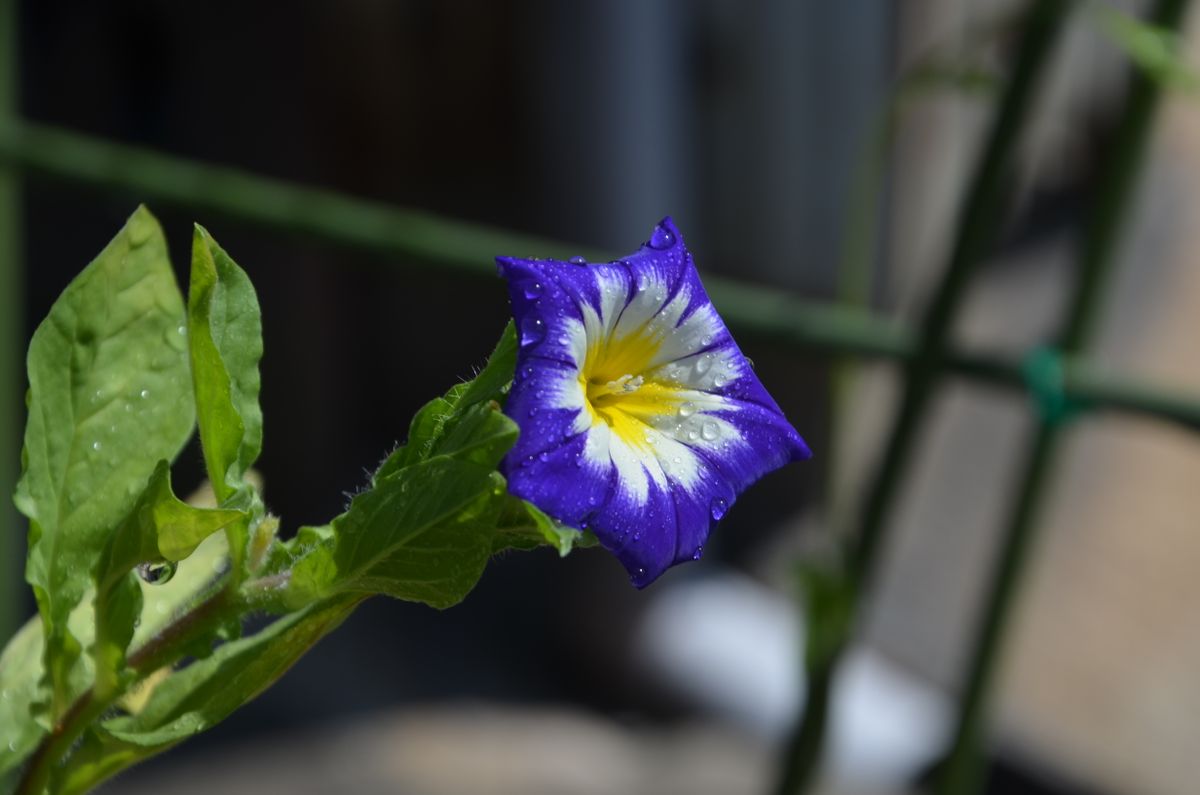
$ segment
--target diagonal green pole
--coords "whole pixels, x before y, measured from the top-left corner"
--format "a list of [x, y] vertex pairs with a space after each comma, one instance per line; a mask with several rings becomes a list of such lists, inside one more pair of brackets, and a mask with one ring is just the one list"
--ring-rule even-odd
[[970, 279], [995, 234], [1016, 149], [1037, 92], [1043, 72], [1071, 5], [1070, 0], [1035, 0], [1026, 12], [1019, 52], [972, 179], [947, 265], [920, 326], [918, 347], [905, 369], [905, 390], [886, 447], [867, 496], [857, 533], [847, 559], [845, 592], [850, 604], [839, 612], [839, 626], [821, 629], [832, 637], [820, 655], [808, 654], [807, 680], [808, 705], [786, 749], [777, 791], [783, 795], [803, 792], [810, 786], [819, 763], [824, 742], [825, 715], [838, 662], [851, 634], [856, 607], [872, 573], [884, 533], [885, 522], [910, 459], [932, 396], [948, 364], [950, 332]]
[[[0, 164], [0, 386], [0, 472], [0, 638], [10, 637], [24, 617], [20, 608], [23, 592], [23, 572], [24, 546], [15, 512], [9, 499], [16, 481], [18, 464], [21, 380], [19, 364], [22, 345], [22, 301], [21, 292], [22, 221], [20, 180], [16, 170]], [[0, 0], [0, 127], [18, 115], [18, 94], [17, 0]]]
[[[980, 791], [983, 779], [982, 756], [990, 694], [1023, 572], [1033, 545], [1036, 525], [1063, 437], [1064, 416], [1044, 409], [1026, 447], [1024, 468], [1011, 515], [1001, 546], [969, 659], [951, 751], [939, 774], [939, 795], [966, 795]], [[1082, 352], [1091, 341], [1112, 274], [1119, 238], [1125, 223], [1162, 90], [1161, 84], [1144, 71], [1134, 71], [1120, 122], [1098, 187], [1096, 203], [1085, 227], [1078, 258], [1075, 286], [1058, 341], [1060, 352], [1073, 356]], [[1179, 31], [1188, 0], [1157, 0], [1150, 22], [1168, 31]]]

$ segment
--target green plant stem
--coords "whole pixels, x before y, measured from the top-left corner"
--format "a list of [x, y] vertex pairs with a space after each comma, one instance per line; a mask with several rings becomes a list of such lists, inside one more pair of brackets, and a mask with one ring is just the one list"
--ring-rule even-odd
[[[983, 776], [982, 753], [989, 701], [1002, 648], [1026, 564], [1034, 543], [1036, 526], [1065, 428], [1060, 417], [1043, 414], [1027, 445], [1014, 508], [1001, 543], [999, 557], [986, 594], [983, 613], [970, 654], [959, 707], [953, 744], [940, 773], [938, 792], [942, 795], [966, 795], [980, 790]], [[1143, 71], [1134, 71], [1126, 103], [1099, 186], [1096, 205], [1084, 231], [1073, 292], [1058, 342], [1061, 352], [1079, 355], [1092, 339], [1112, 277], [1119, 239], [1125, 224], [1163, 86]], [[1179, 31], [1188, 0], [1159, 0], [1151, 13], [1152, 23], [1166, 30]]]
[[[851, 594], [861, 594], [870, 578], [883, 535], [885, 518], [894, 500], [932, 396], [946, 366], [949, 350], [948, 338], [965, 290], [987, 246], [992, 242], [1001, 212], [1005, 186], [1020, 137], [1039, 85], [1040, 77], [1069, 10], [1070, 0], [1036, 0], [1027, 13], [1015, 68], [1008, 82], [969, 189], [947, 264], [920, 327], [918, 345], [905, 367], [905, 389], [886, 447], [870, 488], [848, 558], [846, 575], [851, 581]], [[809, 708], [803, 715], [786, 748], [777, 791], [785, 795], [802, 792], [810, 786], [819, 764], [824, 742], [824, 715]], [[807, 681], [809, 703], [827, 703], [839, 661], [853, 627], [849, 621], [840, 643], [833, 644], [825, 657], [810, 664]]]
[[[109, 709], [134, 682], [126, 682], [104, 701], [97, 700], [92, 688], [80, 695], [41, 742], [30, 758], [15, 795], [41, 795], [55, 766], [61, 763], [83, 731]], [[143, 645], [128, 656], [127, 663], [136, 673], [139, 680], [165, 665], [172, 664], [182, 658], [189, 641], [209, 629], [217, 616], [233, 602], [229, 587], [223, 588], [181, 615]]]

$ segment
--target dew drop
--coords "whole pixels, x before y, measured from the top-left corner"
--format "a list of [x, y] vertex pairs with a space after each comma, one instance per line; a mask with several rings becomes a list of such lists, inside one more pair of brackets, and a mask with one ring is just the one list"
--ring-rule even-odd
[[0, 699], [7, 701], [11, 700], [11, 692], [7, 689], [3, 689], [0, 693]]
[[678, 413], [680, 417], [687, 418], [695, 414], [696, 410], [695, 404], [689, 402], [685, 402], [678, 408]]
[[576, 255], [571, 257], [568, 261], [571, 264], [581, 266], [586, 266], [588, 263], [584, 257]]
[[149, 240], [153, 233], [153, 224], [147, 219], [140, 214], [132, 218], [128, 223], [128, 237], [131, 247], [138, 247], [143, 245]]
[[521, 347], [526, 347], [538, 343], [545, 337], [546, 331], [545, 324], [540, 318], [534, 317], [526, 317], [521, 323], [520, 343]]
[[712, 365], [712, 359], [711, 355], [707, 354], [698, 359], [695, 364], [695, 371], [698, 375], [702, 375], [709, 371]]
[[526, 285], [523, 291], [526, 298], [532, 300], [537, 298], [543, 294], [544, 288], [540, 282], [534, 282]]
[[91, 449], [95, 452], [99, 452], [102, 448], [102, 444], [98, 439], [91, 444]]
[[699, 545], [694, 551], [692, 557], [693, 560], [700, 560], [703, 552], [703, 547]]
[[169, 561], [155, 561], [138, 564], [136, 568], [137, 574], [142, 581], [152, 585], [159, 585], [170, 581], [177, 570], [177, 564]]
[[538, 454], [538, 460], [543, 463], [546, 463], [550, 458], [550, 454], [548, 451], [544, 451]]
[[724, 374], [718, 374], [714, 376], [713, 383], [715, 388], [721, 388], [728, 384], [731, 380]]
[[691, 441], [696, 441], [699, 437], [699, 433], [694, 429], [690, 429], [687, 433], [687, 438]]
[[145, 399], [149, 398], [151, 392], [147, 389], [142, 389], [139, 393], [140, 398]]
[[712, 421], [703, 423], [701, 434], [704, 440], [711, 441], [717, 439], [720, 434], [719, 427]]
[[636, 577], [640, 579], [645, 576], [646, 572], [645, 567], [639, 567], [636, 571]]
[[181, 325], [176, 328], [167, 330], [164, 335], [167, 343], [174, 349], [178, 351], [184, 351], [186, 348], [186, 327]]
[[663, 225], [659, 224], [655, 229], [648, 242], [649, 247], [658, 250], [664, 250], [671, 247], [675, 242], [675, 237], [673, 233]]
[[94, 405], [99, 403], [103, 398], [103, 391], [98, 389], [91, 395], [90, 402]]
[[656, 443], [656, 439], [653, 433], [647, 430], [644, 434], [644, 439], [646, 443], [652, 445]]
[[710, 512], [713, 519], [718, 521], [721, 520], [726, 513], [727, 509], [727, 503], [725, 499], [718, 497], [712, 500], [710, 507]]
[[17, 750], [17, 743], [15, 740], [8, 743], [8, 751], [15, 753]]

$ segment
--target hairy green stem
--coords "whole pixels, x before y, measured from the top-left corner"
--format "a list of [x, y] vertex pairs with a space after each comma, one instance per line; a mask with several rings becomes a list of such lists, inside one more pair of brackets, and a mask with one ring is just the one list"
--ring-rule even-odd
[[[940, 795], [965, 795], [979, 791], [983, 780], [982, 757], [989, 701], [1002, 648], [1025, 567], [1034, 543], [1036, 526], [1063, 435], [1061, 417], [1043, 414], [1029, 441], [1013, 510], [1002, 539], [998, 561], [992, 574], [966, 670], [953, 743], [937, 786]], [[1095, 206], [1086, 226], [1079, 253], [1075, 285], [1058, 343], [1062, 353], [1081, 354], [1093, 337], [1113, 271], [1120, 234], [1124, 228], [1156, 110], [1161, 100], [1162, 85], [1140, 69], [1134, 72], [1120, 123], [1101, 177]], [[1188, 0], [1158, 0], [1151, 14], [1151, 23], [1170, 31], [1180, 30]]]
[[[919, 330], [919, 344], [905, 367], [905, 391], [880, 463], [871, 484], [847, 561], [847, 575], [852, 583], [851, 593], [861, 594], [867, 586], [884, 533], [885, 520], [896, 495], [932, 397], [946, 366], [950, 349], [948, 339], [965, 291], [978, 263], [994, 237], [1015, 152], [1039, 86], [1041, 75], [1069, 10], [1070, 0], [1036, 0], [1026, 14], [1019, 53], [971, 182], [948, 261]], [[784, 766], [776, 790], [783, 795], [802, 792], [810, 786], [819, 765], [824, 739], [824, 717], [821, 710], [806, 709], [785, 750]], [[832, 646], [825, 658], [810, 665], [807, 682], [809, 703], [827, 703], [839, 659], [853, 627], [848, 622], [844, 636]]]
[[[83, 731], [115, 704], [134, 682], [126, 682], [105, 700], [97, 700], [91, 688], [78, 698], [43, 739], [28, 761], [16, 795], [42, 795], [55, 766], [61, 764]], [[180, 616], [127, 657], [128, 666], [138, 673], [138, 681], [154, 671], [181, 659], [188, 642], [208, 630], [221, 612], [232, 604], [230, 588], [225, 587]]]

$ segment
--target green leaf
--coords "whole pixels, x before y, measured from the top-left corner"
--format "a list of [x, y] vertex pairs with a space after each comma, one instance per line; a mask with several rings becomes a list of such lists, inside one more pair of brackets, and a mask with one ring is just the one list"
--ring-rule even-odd
[[513, 322], [509, 321], [483, 370], [467, 384], [458, 400], [459, 409], [488, 401], [499, 401], [506, 392], [513, 379], [518, 349], [517, 338]]
[[434, 399], [421, 408], [414, 417], [410, 425], [408, 438], [405, 443], [390, 454], [373, 476], [374, 482], [384, 478], [403, 468], [427, 458], [435, 439], [441, 434], [444, 424], [454, 411], [455, 404], [449, 400], [440, 397]]
[[594, 536], [558, 522], [526, 500], [510, 496], [505, 501], [493, 541], [494, 552], [509, 549], [529, 550], [545, 545], [555, 548], [561, 557], [567, 556], [573, 548], [594, 545]]
[[35, 618], [25, 624], [9, 642], [0, 656], [0, 733], [6, 740], [0, 744], [0, 791], [8, 791], [4, 785], [6, 774], [16, 769], [35, 748], [46, 732], [45, 728], [31, 718], [31, 710], [38, 697], [38, 683], [41, 678], [43, 643], [41, 619]]
[[[34, 617], [14, 636], [0, 655], [0, 737], [12, 738], [0, 743], [0, 793], [10, 791], [8, 778], [32, 751], [46, 730], [32, 715], [42, 676], [43, 629], [40, 618]], [[171, 620], [207, 595], [211, 586], [228, 568], [226, 540], [222, 534], [215, 534], [202, 543], [195, 553], [180, 563], [174, 577], [169, 582], [153, 585], [131, 577], [140, 587], [142, 608], [140, 620], [131, 623], [136, 627], [131, 645], [135, 649], [159, 632]], [[93, 645], [94, 617], [92, 600], [85, 598], [71, 614], [68, 624], [72, 634], [86, 648]], [[91, 656], [83, 655], [75, 661], [68, 678], [68, 701], [72, 702], [93, 684], [95, 678]]]
[[93, 654], [96, 664], [96, 689], [98, 698], [107, 698], [118, 689], [118, 677], [125, 664], [125, 653], [142, 610], [142, 596], [137, 577], [130, 573], [137, 565], [167, 561], [173, 564], [187, 557], [209, 536], [234, 522], [246, 520], [246, 516], [241, 511], [197, 508], [180, 501], [173, 493], [167, 461], [161, 461], [136, 505], [108, 542], [95, 570], [96, 594], [94, 602], [96, 630]]
[[519, 431], [516, 423], [502, 413], [495, 402], [470, 405], [465, 410], [460, 409], [444, 423], [442, 433], [431, 443], [430, 456], [445, 455], [494, 469], [516, 441]]
[[307, 537], [312, 544], [307, 555], [293, 567], [286, 597], [294, 605], [320, 600], [338, 593], [380, 593], [445, 609], [461, 600], [476, 583], [490, 555], [498, 477], [489, 467], [441, 456], [406, 467], [354, 498], [347, 512], [333, 521], [331, 528], [319, 536], [312, 530]]
[[356, 596], [320, 603], [278, 620], [255, 635], [222, 645], [209, 657], [171, 674], [155, 687], [144, 707], [135, 714], [112, 718], [87, 733], [65, 767], [56, 771], [52, 789], [56, 792], [79, 794], [120, 770], [176, 744], [216, 724], [278, 680], [309, 648], [338, 626], [362, 600]]
[[[449, 442], [450, 451], [468, 443], [467, 434], [476, 429], [472, 427], [459, 427], [458, 418], [481, 404], [498, 401], [504, 396], [513, 377], [517, 350], [516, 336], [513, 324], [509, 322], [485, 366], [473, 380], [457, 385], [448, 391], [444, 397], [436, 398], [421, 408], [413, 418], [405, 444], [394, 451], [380, 466], [374, 476], [375, 480], [384, 478], [407, 466], [448, 450], [439, 444], [442, 434], [458, 427], [456, 440]], [[490, 420], [493, 426], [488, 432], [507, 433], [496, 420]], [[476, 420], [484, 416], [477, 409]], [[517, 429], [514, 423], [510, 428], [514, 435]]]
[[31, 522], [26, 577], [34, 590], [45, 627], [46, 676], [54, 716], [66, 708], [67, 677], [82, 648], [66, 627], [66, 619], [90, 585], [90, 574], [108, 536], [128, 512], [159, 459], [173, 459], [190, 435], [194, 414], [186, 353], [183, 303], [171, 270], [161, 229], [148, 211], [140, 207], [110, 244], [64, 291], [34, 334], [27, 359], [30, 387], [22, 475], [14, 500]]
[[196, 225], [193, 239], [191, 280], [189, 294], [189, 340], [199, 425], [205, 462], [218, 502], [222, 503], [242, 487], [244, 475], [258, 457], [262, 440], [262, 413], [258, 401], [260, 386], [259, 362], [263, 353], [260, 311], [256, 295], [248, 277], [202, 227]]

